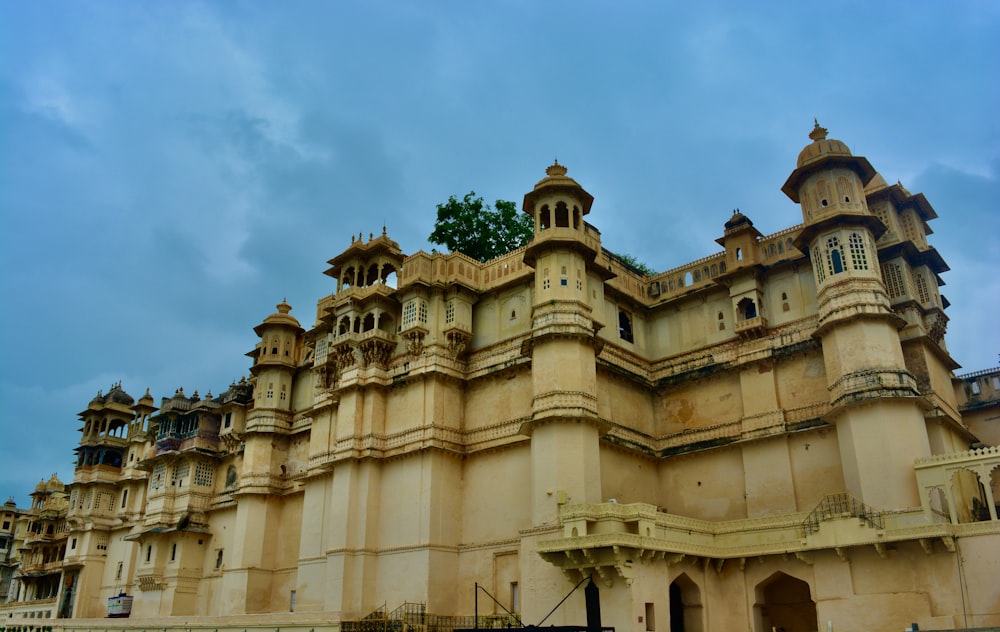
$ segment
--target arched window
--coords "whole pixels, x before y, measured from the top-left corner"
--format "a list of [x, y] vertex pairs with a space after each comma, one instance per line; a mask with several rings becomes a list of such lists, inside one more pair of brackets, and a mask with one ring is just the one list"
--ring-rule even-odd
[[757, 310], [755, 302], [748, 298], [742, 298], [737, 305], [738, 312], [742, 320], [749, 320], [757, 317]]
[[826, 179], [825, 178], [818, 181], [816, 189], [816, 193], [817, 205], [820, 207], [827, 207], [829, 204], [829, 193]]
[[844, 203], [850, 203], [852, 192], [851, 184], [846, 176], [841, 176], [837, 178], [837, 183], [836, 183], [838, 195]]
[[540, 230], [545, 230], [551, 227], [551, 221], [550, 210], [548, 205], [543, 205], [540, 211], [539, 222], [539, 226]]
[[725, 330], [725, 324], [724, 315], [721, 311], [717, 313], [718, 326], [718, 330], [721, 331]]
[[619, 330], [620, 338], [628, 342], [634, 342], [634, 338], [632, 326], [632, 319], [630, 314], [627, 311], [619, 309]]
[[849, 235], [849, 249], [852, 268], [856, 270], [867, 270], [869, 269], [864, 237], [856, 232]]
[[843, 249], [838, 237], [833, 236], [826, 239], [826, 260], [829, 275], [832, 276], [844, 272], [844, 264]]
[[555, 223], [556, 227], [569, 227], [569, 216], [568, 209], [565, 202], [558, 202], [555, 211]]

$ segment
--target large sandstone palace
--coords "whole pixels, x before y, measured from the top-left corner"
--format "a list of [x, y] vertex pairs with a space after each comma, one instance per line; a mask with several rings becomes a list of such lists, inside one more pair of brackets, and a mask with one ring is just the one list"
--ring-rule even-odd
[[[688, 632], [858, 630], [942, 629], [1000, 624], [1000, 368], [959, 377], [945, 345], [947, 301], [938, 291], [946, 264], [927, 239], [935, 211], [924, 196], [891, 184], [817, 124], [781, 190], [801, 208], [801, 223], [765, 236], [741, 212], [720, 219], [719, 252], [649, 277], [602, 247], [600, 231], [587, 221], [594, 199], [557, 162], [524, 198], [523, 210], [534, 219], [534, 237], [525, 247], [482, 264], [461, 254], [406, 254], [385, 234], [355, 238], [325, 269], [334, 287], [304, 324], [284, 301], [257, 326], [250, 376], [218, 394], [178, 391], [156, 403], [148, 391], [136, 400], [117, 383], [83, 409], [73, 481], [43, 481], [26, 511], [5, 505], [5, 527], [19, 555], [0, 614], [8, 630], [61, 617], [84, 619], [131, 613], [127, 625], [167, 628], [171, 617], [218, 629], [257, 613], [263, 621], [345, 623], [419, 604], [423, 629], [479, 610], [481, 625], [536, 624], [584, 577], [600, 587], [603, 624], [621, 631]], [[554, 612], [545, 625], [585, 623], [582, 589]]]

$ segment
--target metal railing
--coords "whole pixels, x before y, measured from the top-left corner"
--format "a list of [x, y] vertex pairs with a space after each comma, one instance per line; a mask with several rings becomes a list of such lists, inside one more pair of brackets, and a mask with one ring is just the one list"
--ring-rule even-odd
[[818, 532], [820, 523], [829, 520], [846, 517], [856, 517], [872, 528], [884, 529], [884, 518], [883, 514], [847, 493], [829, 494], [818, 504], [802, 523], [801, 527], [803, 537]]

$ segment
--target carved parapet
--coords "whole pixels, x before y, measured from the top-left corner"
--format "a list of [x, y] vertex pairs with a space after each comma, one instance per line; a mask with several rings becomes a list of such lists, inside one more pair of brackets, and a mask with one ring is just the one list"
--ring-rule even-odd
[[137, 575], [137, 583], [141, 591], [149, 591], [162, 590], [165, 586], [162, 575]]
[[747, 339], [762, 337], [767, 331], [767, 320], [761, 316], [737, 321], [733, 326], [734, 332], [742, 338]]
[[899, 397], [918, 397], [919, 393], [916, 381], [912, 374], [905, 370], [883, 369], [863, 370], [843, 376], [832, 385], [828, 387], [831, 403], [834, 407], [866, 400]]

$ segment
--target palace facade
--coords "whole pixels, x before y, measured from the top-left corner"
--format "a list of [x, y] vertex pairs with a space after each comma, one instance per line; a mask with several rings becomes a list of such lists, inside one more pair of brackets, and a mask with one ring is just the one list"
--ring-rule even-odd
[[[117, 383], [82, 410], [77, 465], [71, 484], [43, 483], [25, 522], [24, 556], [1, 614], [51, 610], [50, 616], [104, 618], [108, 597], [131, 596], [131, 618], [198, 617], [221, 621], [241, 615], [288, 613], [345, 622], [412, 601], [439, 615], [472, 615], [477, 582], [526, 624], [537, 623], [584, 577], [600, 586], [604, 624], [620, 630], [701, 632], [840, 629], [901, 630], [914, 621], [923, 629], [1000, 625], [1000, 447], [1000, 369], [959, 377], [945, 344], [947, 300], [938, 291], [947, 265], [927, 239], [935, 212], [925, 197], [887, 180], [817, 124], [782, 189], [800, 208], [802, 222], [766, 236], [741, 212], [720, 220], [719, 252], [662, 273], [644, 275], [602, 247], [600, 231], [586, 220], [595, 199], [557, 162], [524, 198], [523, 210], [534, 219], [534, 237], [525, 247], [483, 264], [460, 254], [404, 253], [386, 233], [356, 238], [328, 264], [335, 291], [319, 300], [313, 325], [304, 327], [284, 301], [257, 326], [250, 376], [218, 394], [178, 391], [156, 403], [148, 391], [136, 401]], [[586, 622], [580, 590], [546, 621], [556, 625]], [[480, 598], [480, 613], [505, 614], [495, 603]]]

